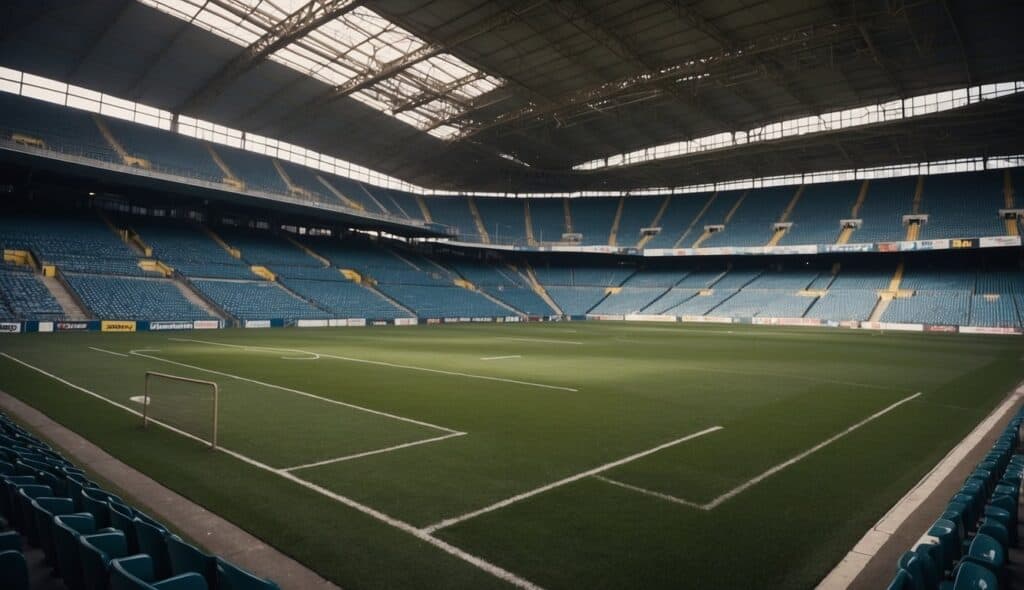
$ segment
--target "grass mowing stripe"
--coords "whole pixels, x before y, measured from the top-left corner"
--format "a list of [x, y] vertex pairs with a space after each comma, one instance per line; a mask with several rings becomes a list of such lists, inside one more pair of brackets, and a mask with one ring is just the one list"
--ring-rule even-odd
[[422, 440], [414, 441], [385, 448], [373, 450], [331, 459], [281, 469], [289, 472], [332, 464], [360, 458], [374, 455], [386, 453], [402, 449], [440, 441], [459, 436], [463, 436], [468, 433], [460, 432], [454, 432], [449, 434]]
[[139, 349], [130, 351], [131, 355], [176, 365], [207, 373], [214, 374], [279, 390], [314, 399], [370, 413], [451, 433], [459, 433], [460, 431], [430, 423], [352, 404], [320, 396], [299, 390], [228, 373], [149, 355], [142, 353], [146, 351], [157, 352], [159, 350], [147, 349]]
[[[435, 537], [403, 521], [399, 520], [361, 503], [300, 478], [286, 471], [275, 468], [242, 454], [223, 447], [213, 449], [259, 469], [276, 475], [363, 513], [402, 531], [410, 534], [502, 580], [525, 590], [540, 590], [539, 586], [504, 569]], [[127, 412], [142, 417], [141, 413], [135, 410], [5, 353], [0, 352], [0, 355], [25, 367], [33, 370], [67, 386], [110, 404]], [[149, 420], [179, 435], [207, 444], [210, 443], [194, 435], [153, 419]]]
[[568, 477], [546, 485], [503, 500], [475, 511], [451, 518], [446, 519], [424, 528], [423, 531], [430, 533], [505, 507], [537, 495], [565, 485], [603, 472], [662, 450], [703, 436], [723, 429], [723, 426], [714, 426], [703, 430], [626, 457]]
[[[578, 389], [574, 388], [511, 379], [467, 373], [400, 364], [321, 353], [316, 353], [308, 351], [295, 349], [288, 349], [293, 352], [298, 352], [348, 362], [359, 363], [440, 374], [483, 380], [516, 384], [540, 388], [573, 392], [578, 392]], [[175, 339], [179, 341], [185, 341], [230, 347], [259, 350], [264, 347], [251, 347], [191, 339]], [[271, 349], [279, 351], [284, 349]]]

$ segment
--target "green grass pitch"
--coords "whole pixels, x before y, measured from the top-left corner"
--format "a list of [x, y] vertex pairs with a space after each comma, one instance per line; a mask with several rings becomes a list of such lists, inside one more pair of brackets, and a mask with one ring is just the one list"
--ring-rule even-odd
[[[547, 324], [114, 334], [32, 334], [0, 338], [0, 388], [26, 401], [145, 473], [252, 532], [345, 588], [498, 588], [514, 582], [548, 588], [810, 588], [825, 575], [867, 529], [1024, 378], [1021, 343], [1017, 338], [746, 327], [579, 322]], [[145, 371], [161, 371], [220, 384], [220, 453], [164, 428], [141, 429], [141, 418], [83, 391], [138, 409]], [[203, 428], [187, 413], [166, 417], [188, 431]]]

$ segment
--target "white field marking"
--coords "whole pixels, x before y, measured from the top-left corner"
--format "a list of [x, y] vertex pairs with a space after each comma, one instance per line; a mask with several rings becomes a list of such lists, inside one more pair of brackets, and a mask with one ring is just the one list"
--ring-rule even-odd
[[133, 396], [129, 398], [130, 401], [141, 405], [145, 405], [148, 404], [148, 398], [144, 394], [139, 396]]
[[430, 423], [348, 403], [295, 389], [223, 372], [145, 354], [148, 349], [131, 350], [130, 354], [137, 356], [184, 367], [237, 380], [251, 383], [317, 400], [366, 412], [450, 433], [461, 432], [456, 430]]
[[521, 355], [503, 355], [505, 356], [481, 357], [480, 356], [480, 360], [487, 361], [499, 360], [512, 359], [517, 359], [522, 358]]
[[[216, 450], [259, 469], [274, 474], [369, 516], [388, 525], [411, 535], [492, 575], [497, 578], [525, 590], [542, 590], [539, 586], [513, 573], [431, 535], [402, 520], [395, 518], [357, 501], [302, 479], [286, 471], [275, 468], [235, 451], [219, 446]], [[63, 384], [137, 416], [142, 416], [141, 412], [66, 380], [0, 351], [0, 355]], [[151, 418], [148, 421], [187, 438], [209, 445], [210, 443], [192, 434]]]
[[[299, 352], [307, 354], [318, 354], [323, 358], [327, 358], [349, 362], [358, 363], [439, 374], [482, 380], [501, 382], [547, 389], [574, 392], [580, 391], [575, 388], [517, 380], [454, 371], [450, 371], [417, 366], [400, 364], [321, 353], [315, 353], [296, 349], [292, 352]], [[242, 346], [194, 339], [173, 339], [182, 342], [190, 342], [222, 346], [235, 348], [259, 350], [261, 347]]]
[[690, 501], [667, 494], [632, 485], [600, 475], [595, 475], [594, 478], [605, 482], [612, 485], [653, 497], [670, 502], [680, 504], [694, 508], [705, 510], [704, 505], [699, 503]]
[[554, 344], [560, 344], [581, 345], [585, 343], [581, 341], [566, 340], [552, 339], [536, 338], [514, 337], [499, 337], [496, 339], [526, 342], [530, 342]]
[[706, 512], [714, 509], [726, 501], [736, 496], [773, 475], [789, 467], [865, 425], [900, 406], [921, 396], [923, 392], [918, 392], [892, 404], [792, 458], [769, 469], [723, 494], [704, 504], [694, 502], [659, 492], [635, 486], [605, 477], [598, 478], [605, 482], [664, 500], [697, 508]]
[[[209, 344], [216, 344], [221, 346], [237, 348], [247, 350], [251, 350], [273, 352], [285, 352], [302, 354], [306, 356], [279, 356], [284, 360], [320, 360], [321, 356], [317, 353], [294, 349], [271, 347], [234, 345], [210, 342], [205, 342]], [[201, 342], [197, 340], [171, 337], [168, 340], [180, 342]]]
[[122, 357], [128, 357], [129, 355], [100, 348], [89, 346], [88, 348], [95, 351]]
[[949, 475], [984, 439], [988, 433], [1006, 418], [1024, 396], [1024, 385], [1011, 393], [1003, 403], [995, 409], [983, 420], [912, 488], [874, 525], [822, 581], [816, 588], [820, 590], [845, 590], [875, 556], [878, 550], [933, 493]]
[[401, 444], [385, 448], [363, 452], [306, 464], [285, 468], [281, 471], [291, 472], [304, 469], [313, 468], [360, 458], [373, 455], [386, 453], [415, 446], [436, 442], [450, 438], [463, 436], [467, 433], [461, 432], [454, 432], [440, 436]]
[[573, 482], [595, 475], [687, 441], [692, 440], [723, 429], [723, 426], [714, 426], [617, 460], [562, 479], [500, 501], [480, 509], [458, 516], [446, 519], [423, 528], [423, 532], [430, 533], [499, 509]]
[[902, 405], [920, 397], [923, 393], [917, 392], [884, 408], [809, 449], [788, 460], [769, 469], [764, 472], [709, 502], [706, 506], [707, 510], [711, 510], [764, 480], [851, 433], [856, 430]]

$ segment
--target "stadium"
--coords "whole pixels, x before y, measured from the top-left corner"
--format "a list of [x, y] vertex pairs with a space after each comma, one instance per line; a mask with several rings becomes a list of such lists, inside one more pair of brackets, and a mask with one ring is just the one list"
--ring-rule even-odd
[[1024, 584], [1018, 515], [1024, 466], [1019, 430], [1024, 420], [1024, 144], [1024, 3], [956, 0], [501, 0], [9, 0], [0, 4], [0, 588], [14, 590], [202, 590], [699, 588], [952, 590], [1014, 588]]

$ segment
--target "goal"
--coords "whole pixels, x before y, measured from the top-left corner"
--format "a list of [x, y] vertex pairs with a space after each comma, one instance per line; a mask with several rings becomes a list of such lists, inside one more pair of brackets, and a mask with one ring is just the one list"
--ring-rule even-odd
[[145, 393], [142, 401], [143, 409], [143, 426], [146, 427], [151, 422], [173, 427], [205, 442], [213, 448], [217, 448], [219, 401], [219, 388], [217, 383], [213, 382], [157, 372], [149, 371], [145, 373]]

